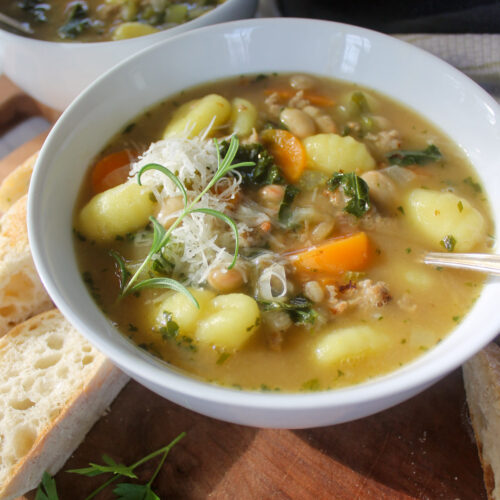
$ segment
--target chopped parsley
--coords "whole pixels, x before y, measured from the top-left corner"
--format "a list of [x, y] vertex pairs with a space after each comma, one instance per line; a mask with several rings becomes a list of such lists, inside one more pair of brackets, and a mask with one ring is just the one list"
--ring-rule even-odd
[[456, 243], [456, 239], [451, 235], [447, 235], [440, 241], [440, 245], [446, 249], [447, 251], [451, 252], [454, 250]]
[[222, 352], [216, 362], [217, 365], [222, 365], [230, 356], [230, 354], [226, 352]]
[[302, 386], [302, 390], [307, 391], [317, 391], [321, 390], [321, 386], [319, 381], [316, 377], [303, 383]]
[[482, 193], [482, 189], [481, 185], [477, 182], [474, 181], [471, 176], [469, 176], [463, 180], [464, 183], [470, 187], [477, 193]]

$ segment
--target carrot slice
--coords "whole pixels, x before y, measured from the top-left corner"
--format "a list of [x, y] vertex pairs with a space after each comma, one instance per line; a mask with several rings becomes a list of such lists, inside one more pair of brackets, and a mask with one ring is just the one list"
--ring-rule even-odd
[[275, 160], [277, 164], [281, 169], [287, 181], [291, 183], [297, 182], [305, 169], [307, 162], [307, 156], [306, 151], [300, 139], [295, 136], [288, 131], [279, 129], [268, 129], [261, 132], [261, 139]]
[[95, 193], [101, 192], [123, 183], [127, 179], [129, 170], [129, 165], [137, 156], [137, 152], [127, 149], [112, 153], [99, 160], [93, 168], [91, 176], [91, 181], [92, 187]]
[[[336, 103], [332, 99], [326, 96], [319, 94], [311, 93], [313, 92], [304, 91], [303, 97], [309, 101], [313, 105], [321, 107], [327, 107], [332, 106]], [[276, 93], [281, 101], [289, 100], [296, 95], [297, 91], [290, 89], [280, 89], [273, 88], [269, 89], [265, 89], [264, 92], [265, 95], [270, 95]]]
[[352, 235], [331, 239], [321, 244], [296, 253], [291, 254], [289, 258], [298, 272], [310, 271], [311, 272], [319, 272], [337, 274], [349, 271], [361, 271], [367, 267], [372, 256], [372, 249], [368, 236], [363, 231]]

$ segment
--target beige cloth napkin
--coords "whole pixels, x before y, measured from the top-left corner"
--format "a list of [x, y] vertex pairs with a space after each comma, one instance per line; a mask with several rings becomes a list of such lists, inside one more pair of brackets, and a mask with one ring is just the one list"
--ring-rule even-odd
[[453, 65], [478, 83], [500, 103], [500, 35], [494, 34], [454, 34], [450, 35], [428, 34], [406, 34], [397, 36], [397, 38], [417, 46], [431, 53]]
[[[500, 35], [492, 34], [407, 34], [403, 35], [394, 35], [399, 39], [417, 46], [435, 55], [451, 64], [474, 80], [500, 102]], [[280, 15], [276, 0], [259, 0], [259, 6], [257, 12], [257, 17], [276, 17]]]

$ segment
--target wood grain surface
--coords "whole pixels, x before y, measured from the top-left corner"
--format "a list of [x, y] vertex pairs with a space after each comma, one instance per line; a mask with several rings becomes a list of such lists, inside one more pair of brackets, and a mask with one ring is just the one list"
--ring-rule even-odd
[[[102, 463], [101, 455], [105, 453], [127, 465], [166, 444], [184, 430], [188, 435], [172, 450], [154, 486], [161, 499], [297, 499], [304, 500], [333, 499], [337, 500], [406, 499], [441, 499], [482, 500], [486, 498], [479, 461], [469, 422], [463, 388], [461, 371], [457, 370], [434, 386], [408, 401], [382, 413], [353, 422], [322, 428], [290, 431], [282, 430], [257, 429], [226, 423], [202, 416], [167, 401], [132, 381], [124, 389], [110, 408], [110, 412], [96, 424], [56, 478], [61, 499], [83, 499], [104, 481], [100, 478], [87, 478], [64, 472], [68, 469], [86, 466], [89, 462]], [[147, 482], [157, 464], [153, 461], [139, 471], [142, 479]], [[115, 499], [111, 488], [96, 498]], [[28, 498], [34, 500], [33, 492]]]
[[[476, 447], [468, 416], [461, 371], [457, 370], [426, 391], [406, 402], [373, 416], [344, 424], [316, 429], [292, 430], [257, 429], [226, 423], [202, 416], [169, 402], [132, 381], [124, 388], [107, 413], [93, 428], [56, 477], [60, 500], [82, 500], [103, 481], [100, 477], [89, 478], [67, 473], [67, 469], [85, 467], [89, 462], [102, 463], [102, 454], [106, 453], [118, 461], [129, 464], [168, 443], [183, 430], [188, 434], [171, 452], [153, 487], [161, 499], [226, 499], [230, 500], [291, 499], [305, 500], [402, 499], [486, 500]], [[0, 179], [42, 145], [45, 133], [0, 161]], [[154, 460], [137, 471], [144, 482], [151, 476], [157, 464]], [[116, 498], [110, 487], [95, 498], [102, 500]], [[0, 103], [0, 116], [9, 122], [3, 115], [4, 109]], [[34, 500], [35, 491], [25, 497]], [[39, 113], [35, 105], [30, 113]]]

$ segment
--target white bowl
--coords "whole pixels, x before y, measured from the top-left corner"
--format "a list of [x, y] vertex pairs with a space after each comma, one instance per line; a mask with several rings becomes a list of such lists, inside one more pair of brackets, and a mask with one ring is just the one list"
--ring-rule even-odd
[[[61, 117], [45, 143], [36, 166], [29, 197], [29, 233], [35, 262], [47, 290], [64, 315], [95, 345], [133, 378], [167, 399], [193, 410], [219, 419], [252, 426], [294, 428], [328, 425], [356, 419], [390, 407], [421, 391], [457, 367], [495, 337], [500, 330], [499, 310], [500, 280], [490, 280], [470, 312], [449, 336], [419, 359], [388, 375], [356, 386], [324, 392], [292, 394], [272, 394], [233, 390], [212, 385], [185, 376], [139, 349], [115, 330], [90, 297], [76, 265], [72, 236], [72, 215], [78, 191], [91, 159], [124, 125], [145, 109], [169, 95], [203, 82], [245, 73], [285, 72], [300, 71], [352, 81], [382, 92], [417, 110], [449, 134], [471, 159], [487, 192], [495, 221], [500, 221], [500, 139], [499, 108], [495, 101], [478, 86], [452, 67], [423, 51], [387, 36], [363, 29], [330, 22], [294, 19], [253, 19], [204, 28], [171, 39], [148, 49], [113, 69], [78, 97]], [[192, 54], [188, 59], [178, 57], [179, 52]]]
[[[68, 42], [48, 42], [14, 34], [0, 29], [0, 50], [3, 54], [0, 58], [4, 73], [18, 86], [38, 101], [58, 111], [63, 111], [76, 96], [99, 76], [124, 59], [146, 47], [189, 30], [210, 25], [254, 16], [258, 0], [226, 0], [224, 4], [191, 21], [161, 32], [136, 38], [118, 41], [80, 43]], [[191, 56], [185, 51], [182, 58]]]

